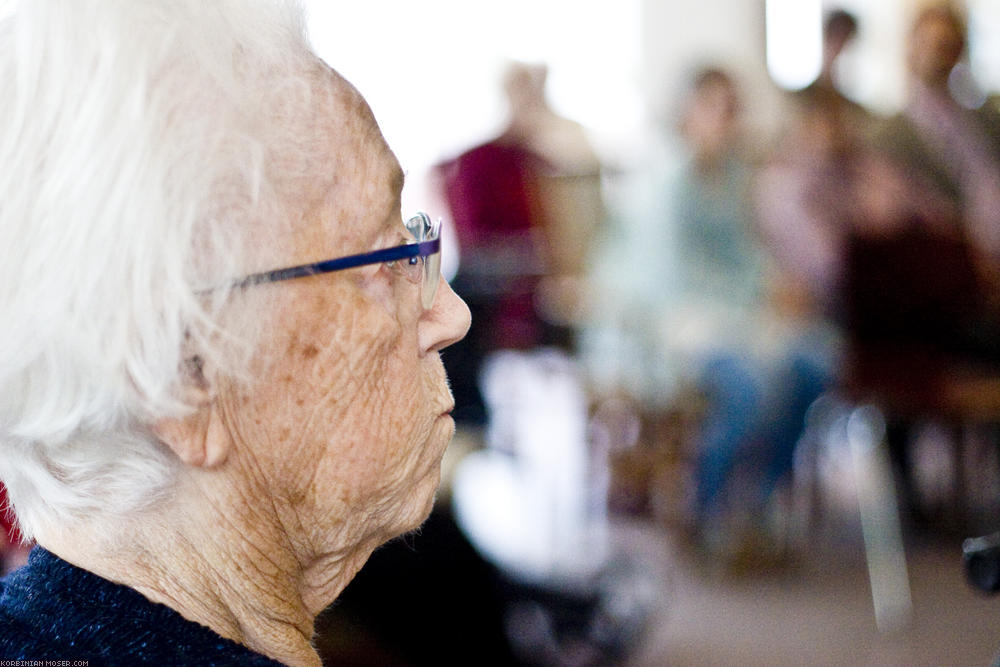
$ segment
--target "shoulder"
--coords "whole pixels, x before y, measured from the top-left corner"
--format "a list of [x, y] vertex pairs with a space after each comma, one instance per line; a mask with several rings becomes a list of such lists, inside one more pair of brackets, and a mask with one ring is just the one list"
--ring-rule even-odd
[[32, 622], [34, 602], [33, 594], [38, 592], [23, 584], [29, 575], [28, 568], [24, 568], [0, 580], [0, 658], [7, 660], [70, 659], [72, 646], [65, 644], [59, 639], [60, 627], [46, 627]]
[[0, 592], [0, 659], [45, 660], [83, 660], [102, 665], [183, 665], [197, 664], [234, 665], [277, 665], [273, 661], [218, 635], [208, 628], [189, 621], [170, 608], [150, 601], [133, 589], [105, 580], [90, 572], [76, 567], [39, 547], [29, 557], [29, 564], [4, 579]]

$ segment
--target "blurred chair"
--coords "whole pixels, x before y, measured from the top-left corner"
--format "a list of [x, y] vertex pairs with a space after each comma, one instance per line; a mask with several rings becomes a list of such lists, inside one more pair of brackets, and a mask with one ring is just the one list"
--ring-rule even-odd
[[899, 469], [903, 505], [919, 519], [922, 509], [911, 471], [910, 426], [922, 422], [937, 422], [950, 431], [953, 476], [949, 509], [942, 518], [960, 529], [969, 517], [965, 472], [965, 447], [968, 430], [1000, 423], [1000, 327], [968, 243], [961, 238], [946, 236], [914, 226], [889, 236], [853, 236], [848, 244], [843, 295], [844, 320], [849, 350], [841, 384], [845, 393], [853, 402], [872, 402], [886, 414], [890, 452]]
[[962, 239], [940, 235], [914, 225], [890, 235], [855, 235], [847, 241], [840, 307], [848, 347], [837, 391], [822, 396], [809, 411], [796, 478], [796, 495], [801, 539], [815, 520], [824, 456], [834, 458], [852, 480], [869, 571], [876, 621], [880, 630], [890, 630], [908, 622], [911, 606], [902, 530], [923, 510], [911, 467], [911, 425], [933, 421], [948, 429], [953, 474], [948, 508], [929, 529], [970, 531], [970, 504], [965, 481], [967, 430], [1000, 424], [1000, 368], [997, 331], [983, 283], [968, 244]]

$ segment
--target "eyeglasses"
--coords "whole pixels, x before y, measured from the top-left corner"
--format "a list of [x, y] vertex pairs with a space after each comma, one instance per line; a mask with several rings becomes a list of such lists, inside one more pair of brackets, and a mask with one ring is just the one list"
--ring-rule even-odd
[[338, 271], [351, 268], [384, 263], [391, 269], [400, 273], [412, 283], [421, 285], [421, 301], [424, 309], [429, 310], [433, 306], [440, 277], [440, 220], [434, 223], [426, 213], [418, 212], [406, 222], [405, 226], [416, 242], [369, 252], [280, 269], [252, 274], [237, 282], [238, 287], [275, 282]]

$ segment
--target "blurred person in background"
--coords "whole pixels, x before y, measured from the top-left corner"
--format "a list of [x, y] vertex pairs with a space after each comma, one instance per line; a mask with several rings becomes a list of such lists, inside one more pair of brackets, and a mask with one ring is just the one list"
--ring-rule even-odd
[[871, 131], [872, 119], [871, 114], [863, 107], [846, 96], [841, 89], [838, 67], [843, 54], [857, 38], [859, 27], [856, 17], [848, 11], [841, 9], [836, 9], [827, 13], [823, 25], [822, 57], [820, 73], [815, 81], [794, 95], [797, 103], [807, 108], [819, 107], [829, 109], [836, 117], [836, 121], [847, 131], [859, 134], [863, 138]]
[[1000, 219], [993, 204], [998, 175], [989, 111], [964, 109], [953, 96], [948, 81], [964, 50], [964, 27], [952, 9], [934, 6], [918, 14], [907, 45], [911, 95], [904, 111], [886, 120], [868, 120], [853, 107], [812, 95], [798, 96], [798, 113], [778, 150], [759, 176], [755, 196], [765, 234], [790, 279], [789, 289], [801, 288], [794, 301], [834, 324], [843, 333], [847, 353], [839, 375], [840, 387], [855, 399], [877, 402], [887, 413], [889, 449], [898, 474], [904, 513], [918, 524], [925, 522], [915, 485], [909, 448], [914, 418], [933, 419], [940, 411], [940, 395], [955, 365], [997, 361], [997, 319], [988, 303], [988, 282], [994, 261], [989, 238]]
[[773, 261], [761, 240], [751, 201], [755, 164], [743, 147], [740, 94], [732, 76], [720, 68], [705, 68], [696, 73], [681, 108], [679, 131], [686, 157], [665, 186], [664, 226], [674, 263], [663, 283], [660, 329], [666, 353], [678, 363], [679, 372], [704, 397], [704, 412], [698, 429], [694, 515], [699, 541], [712, 555], [731, 556], [745, 538], [767, 544], [770, 527], [761, 520], [777, 498], [775, 492], [788, 480], [806, 409], [825, 387], [828, 373], [824, 350], [813, 350], [801, 321], [783, 311], [775, 299]]
[[492, 350], [528, 350], [547, 345], [574, 350], [574, 330], [580, 305], [579, 294], [592, 239], [604, 214], [600, 190], [600, 163], [581, 125], [552, 111], [546, 96], [547, 66], [514, 62], [505, 71], [502, 84], [508, 104], [508, 117], [503, 131], [496, 137], [438, 165], [436, 172], [460, 242], [461, 263], [453, 284], [473, 310], [473, 325], [468, 338], [445, 355], [457, 400], [456, 419], [479, 423], [486, 417], [478, 385], [483, 360]]
[[0, 575], [5, 574], [21, 566], [26, 562], [30, 547], [23, 543], [22, 537], [13, 520], [13, 513], [8, 510], [9, 505], [5, 486], [0, 483]]
[[837, 319], [846, 244], [854, 226], [867, 215], [861, 212], [861, 190], [874, 166], [870, 159], [870, 142], [875, 123], [875, 117], [840, 91], [836, 75], [839, 58], [857, 35], [858, 23], [853, 15], [843, 10], [829, 12], [824, 22], [823, 61], [820, 75], [811, 85], [790, 95], [792, 111], [787, 129], [755, 178], [754, 200], [764, 239], [784, 273], [783, 301], [818, 317]]
[[900, 170], [908, 186], [905, 210], [899, 215], [919, 218], [921, 223], [948, 233], [967, 236], [988, 272], [993, 274], [1000, 255], [1000, 114], [994, 106], [962, 93], [964, 70], [959, 68], [966, 48], [966, 29], [963, 20], [950, 5], [934, 5], [918, 13], [909, 34], [907, 57], [909, 91], [905, 108], [881, 127], [877, 137], [877, 149]]
[[908, 97], [904, 109], [877, 128], [872, 146], [878, 173], [862, 182], [870, 203], [866, 223], [852, 238], [846, 262], [845, 319], [852, 342], [852, 384], [879, 391], [889, 405], [889, 449], [898, 470], [905, 512], [923, 526], [927, 520], [914, 480], [911, 443], [915, 417], [940, 418], [942, 389], [959, 374], [996, 373], [1000, 354], [1000, 319], [996, 295], [1000, 250], [1000, 113], [973, 93], [964, 60], [967, 30], [961, 17], [951, 5], [932, 5], [918, 12], [907, 38]]
[[[897, 167], [878, 153], [875, 142], [880, 121], [842, 94], [835, 79], [836, 63], [858, 28], [855, 19], [844, 11], [830, 13], [824, 25], [824, 67], [819, 79], [804, 90], [790, 94], [793, 109], [788, 128], [758, 173], [754, 188], [754, 201], [764, 238], [783, 274], [781, 302], [804, 317], [828, 325], [835, 346], [844, 348], [836, 368], [837, 390], [845, 390], [861, 401], [874, 399], [865, 379], [872, 374], [891, 378], [899, 363], [871, 365], [863, 340], [872, 320], [894, 319], [899, 310], [893, 303], [912, 302], [874, 278], [869, 264], [889, 267], [900, 277], [886, 284], [907, 285], [914, 294], [926, 289], [927, 271], [906, 275], [913, 267], [899, 265], [899, 257], [858, 261], [869, 249], [899, 237], [907, 216], [909, 185]], [[906, 456], [896, 443], [906, 438], [899, 421], [891, 417], [889, 427], [890, 445], [899, 460]], [[901, 475], [903, 497], [910, 496], [908, 474]], [[921, 388], [926, 382], [913, 381], [912, 386]], [[912, 327], [911, 320], [901, 326]], [[910, 359], [903, 364], [915, 366]]]
[[22, 531], [39, 542], [25, 566], [0, 582], [0, 656], [8, 659], [92, 661], [98, 664], [320, 665], [313, 643], [314, 617], [334, 600], [379, 544], [420, 525], [430, 510], [452, 428], [452, 400], [438, 352], [468, 330], [468, 309], [440, 278], [438, 228], [422, 213], [405, 222], [399, 211], [403, 174], [361, 94], [309, 50], [300, 13], [288, 2], [111, 0], [21, 2], [0, 27], [3, 100], [0, 232], [0, 310], [5, 313], [0, 354], [0, 471]]

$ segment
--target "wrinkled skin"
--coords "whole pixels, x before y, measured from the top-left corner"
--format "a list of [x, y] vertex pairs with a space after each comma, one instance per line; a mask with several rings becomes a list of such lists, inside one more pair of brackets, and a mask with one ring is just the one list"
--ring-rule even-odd
[[[96, 517], [93, 525], [68, 526], [45, 545], [56, 554], [103, 577], [122, 583], [235, 641], [289, 665], [319, 665], [319, 659], [311, 645], [314, 617], [334, 600], [378, 545], [419, 525], [429, 514], [439, 481], [441, 459], [455, 427], [449, 414], [453, 404], [438, 351], [464, 336], [469, 326], [469, 309], [442, 280], [432, 309], [422, 309], [419, 286], [385, 264], [255, 286], [243, 306], [257, 299], [276, 305], [273, 313], [260, 312], [267, 329], [249, 383], [234, 381], [210, 365], [200, 366], [190, 389], [195, 412], [182, 418], [161, 420], [151, 428], [183, 464], [173, 499], [148, 512], [115, 523]], [[282, 183], [283, 210], [299, 213], [286, 246], [256, 248], [256, 270], [286, 267], [410, 242], [400, 213], [401, 170], [360, 94], [325, 66], [316, 76], [312, 113], [299, 135], [313, 150], [272, 167], [290, 175]]]
[[[418, 287], [384, 264], [274, 284], [263, 289], [281, 290], [282, 309], [276, 319], [281, 325], [265, 346], [280, 353], [250, 390], [227, 392], [223, 405], [226, 425], [247, 450], [268, 496], [282, 502], [280, 519], [306, 555], [318, 556], [347, 543], [381, 542], [418, 525], [427, 516], [439, 478], [439, 463], [455, 426], [447, 414], [453, 405], [438, 350], [463, 336], [468, 326], [468, 309], [442, 281], [433, 310], [422, 314]], [[330, 171], [340, 175], [331, 190], [309, 194], [316, 203], [306, 214], [306, 229], [296, 239], [294, 255], [278, 265], [290, 265], [395, 245], [407, 241], [399, 208], [401, 172], [362, 98], [347, 87], [334, 97], [344, 108], [334, 109], [317, 131], [317, 140], [329, 141]], [[345, 131], [328, 120], [353, 116], [359, 131]]]

